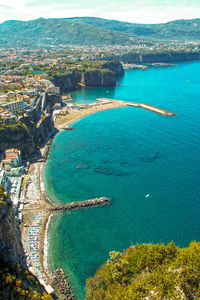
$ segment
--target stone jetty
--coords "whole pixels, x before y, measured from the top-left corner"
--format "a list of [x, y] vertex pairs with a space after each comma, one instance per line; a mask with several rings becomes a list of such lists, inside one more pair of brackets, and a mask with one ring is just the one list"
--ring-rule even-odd
[[131, 102], [126, 101], [122, 100], [119, 100], [107, 98], [98, 98], [95, 100], [99, 103], [108, 103], [113, 102], [123, 104], [125, 106], [130, 106], [143, 108], [156, 113], [159, 114], [166, 116], [173, 116], [177, 115], [173, 112], [148, 104], [143, 103]]
[[131, 106], [140, 107], [154, 112], [162, 115], [169, 116], [175, 116], [176, 114], [170, 111], [166, 110], [162, 108], [157, 107], [152, 105], [141, 103], [136, 103], [126, 102], [126, 105]]
[[101, 198], [96, 198], [83, 201], [80, 201], [68, 203], [64, 205], [56, 206], [48, 208], [47, 211], [54, 212], [65, 211], [69, 211], [77, 209], [86, 208], [96, 206], [106, 205], [110, 204], [110, 199], [106, 197], [99, 197]]
[[68, 300], [73, 300], [75, 299], [74, 295], [71, 294], [69, 283], [67, 281], [65, 277], [65, 274], [63, 270], [62, 269], [58, 269], [54, 272], [53, 276], [53, 280], [57, 287], [58, 287], [59, 291], [59, 299]]

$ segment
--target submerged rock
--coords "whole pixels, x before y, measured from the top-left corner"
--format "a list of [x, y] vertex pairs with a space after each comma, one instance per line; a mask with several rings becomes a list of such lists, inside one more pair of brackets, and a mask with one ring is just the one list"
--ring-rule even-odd
[[107, 168], [94, 168], [93, 171], [99, 173], [107, 175], [112, 175], [113, 173], [113, 171]]
[[151, 162], [155, 161], [155, 160], [160, 158], [160, 152], [156, 152], [156, 154], [150, 157], [140, 157], [139, 160], [145, 162]]
[[78, 163], [76, 165], [75, 163], [75, 168], [80, 169], [90, 169], [90, 165], [87, 163], [84, 164]]

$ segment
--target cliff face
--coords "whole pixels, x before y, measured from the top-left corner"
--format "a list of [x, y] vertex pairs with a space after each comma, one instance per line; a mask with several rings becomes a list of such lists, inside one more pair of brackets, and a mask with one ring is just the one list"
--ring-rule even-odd
[[47, 114], [43, 117], [42, 117], [34, 129], [32, 133], [34, 137], [35, 143], [38, 145], [42, 145], [46, 140], [50, 132], [52, 132], [54, 128], [54, 124], [52, 119], [51, 114]]
[[23, 248], [21, 241], [21, 237], [19, 227], [16, 221], [11, 200], [10, 199], [5, 192], [2, 186], [0, 184], [0, 267], [0, 299], [31, 299], [52, 300], [53, 298], [49, 295], [47, 295], [43, 287], [35, 276], [27, 270]]
[[36, 145], [41, 146], [47, 139], [50, 133], [53, 131], [54, 127], [53, 117], [52, 116], [53, 108], [52, 108], [55, 103], [60, 103], [61, 105], [62, 100], [60, 95], [49, 95], [45, 93], [44, 92], [42, 96], [38, 98], [35, 108], [27, 114], [20, 119], [21, 122], [26, 125], [28, 131], [33, 140], [34, 146], [35, 144], [34, 149], [36, 149]]
[[18, 224], [15, 219], [12, 203], [10, 199], [6, 194], [1, 185], [0, 186], [0, 253], [4, 253], [7, 256], [13, 261], [21, 265], [26, 266], [24, 253]]
[[36, 147], [33, 138], [30, 133], [26, 126], [21, 123], [17, 123], [19, 124], [5, 125], [1, 125], [0, 130], [0, 151], [4, 151], [9, 148], [16, 148], [20, 150], [21, 150], [22, 154], [25, 155], [33, 155], [36, 149]]
[[95, 70], [89, 70], [84, 73], [84, 82], [86, 86], [95, 87], [96, 87], [115, 86], [116, 84], [114, 74], [113, 72], [107, 69], [103, 70], [99, 70], [97, 69]]
[[120, 76], [124, 75], [124, 71], [123, 67], [121, 63], [117, 61], [113, 61], [111, 62], [107, 62], [101, 66], [104, 67], [102, 68], [108, 69], [114, 73], [114, 76]]
[[72, 72], [69, 74], [59, 76], [55, 76], [52, 80], [52, 81], [55, 85], [60, 87], [61, 94], [62, 93], [63, 93], [75, 90], [80, 88], [81, 87], [80, 83], [82, 83], [90, 87], [97, 87], [114, 86], [116, 85], [115, 78], [117, 76], [123, 75], [124, 73], [123, 67], [121, 63], [117, 61], [109, 61], [104, 63], [100, 62], [98, 68], [94, 63], [94, 67], [89, 67], [82, 71], [76, 71]]
[[81, 82], [81, 73], [77, 72], [72, 72], [72, 73], [60, 76], [55, 76], [52, 80], [52, 81], [55, 85], [56, 86], [60, 87], [60, 92], [63, 93], [74, 90], [80, 88], [80, 85], [77, 84]]
[[123, 62], [126, 63], [139, 63], [137, 64], [144, 63], [149, 63], [164, 62], [166, 63], [183, 61], [196, 60], [200, 59], [200, 54], [199, 52], [187, 53], [188, 52], [177, 53], [173, 52], [175, 53], [170, 53], [150, 54], [146, 54], [142, 55], [138, 54], [127, 54], [123, 55], [120, 57]]

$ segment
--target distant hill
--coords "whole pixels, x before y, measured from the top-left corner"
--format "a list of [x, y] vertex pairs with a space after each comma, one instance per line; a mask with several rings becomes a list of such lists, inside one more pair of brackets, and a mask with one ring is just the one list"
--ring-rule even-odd
[[117, 31], [124, 34], [133, 35], [140, 37], [146, 38], [157, 39], [187, 40], [200, 40], [200, 19], [184, 20], [177, 20], [162, 24], [140, 24], [124, 22], [113, 20], [109, 20], [98, 18], [84, 17], [78, 18], [64, 19], [69, 20], [79, 23], [90, 24], [99, 28], [108, 30]]
[[53, 45], [64, 44], [87, 45], [129, 45], [137, 43], [142, 43], [147, 40], [151, 45], [151, 40], [155, 39], [170, 40], [200, 40], [200, 19], [186, 20], [180, 20], [162, 24], [138, 24], [88, 17], [81, 17], [79, 18], [45, 19], [41, 18], [29, 21], [19, 21], [11, 20], [0, 24], [0, 45], [16, 46], [29, 46], [53, 44]]

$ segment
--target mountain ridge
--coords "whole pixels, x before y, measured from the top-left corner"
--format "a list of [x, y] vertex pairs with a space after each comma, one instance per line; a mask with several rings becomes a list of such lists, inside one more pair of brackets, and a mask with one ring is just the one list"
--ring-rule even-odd
[[16, 45], [27, 45], [30, 43], [36, 44], [40, 41], [46, 39], [52, 39], [53, 45], [64, 44], [87, 45], [131, 45], [153, 40], [163, 40], [167, 41], [174, 40], [178, 41], [193, 40], [200, 40], [200, 18], [195, 19], [170, 21], [171, 22], [156, 24], [145, 24], [125, 22], [92, 17], [74, 17], [72, 18], [48, 18], [50, 19], [40, 18], [28, 21], [14, 20], [9, 20], [0, 24], [0, 34], [1, 38], [0, 45], [5, 45], [9, 46]]

